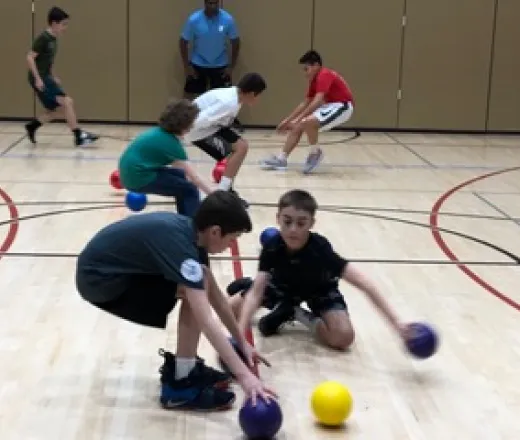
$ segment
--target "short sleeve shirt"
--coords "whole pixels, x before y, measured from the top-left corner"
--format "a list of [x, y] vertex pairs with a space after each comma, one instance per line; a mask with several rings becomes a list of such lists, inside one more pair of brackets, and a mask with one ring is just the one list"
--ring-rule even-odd
[[310, 83], [307, 93], [307, 98], [314, 98], [317, 93], [323, 93], [325, 98], [325, 102], [329, 103], [334, 102], [340, 102], [344, 103], [349, 102], [354, 102], [352, 91], [347, 83], [342, 76], [341, 76], [336, 72], [328, 68], [322, 67]]
[[224, 67], [229, 64], [227, 44], [228, 39], [233, 40], [239, 37], [236, 23], [232, 15], [221, 8], [215, 17], [208, 17], [203, 10], [199, 10], [190, 15], [183, 28], [181, 36], [184, 40], [192, 42], [191, 61], [194, 64], [201, 67], [212, 68]]
[[[44, 31], [36, 37], [32, 45], [32, 51], [38, 54], [35, 59], [35, 63], [39, 74], [43, 78], [50, 75], [57, 50], [57, 40], [55, 36], [46, 31]], [[30, 73], [31, 77], [32, 73]]]
[[338, 282], [348, 261], [336, 253], [328, 240], [320, 234], [311, 233], [307, 242], [304, 247], [296, 252], [290, 252], [281, 236], [274, 237], [263, 248], [259, 260], [258, 271], [267, 272], [271, 275], [273, 284], [281, 290], [287, 293], [304, 299], [326, 294], [332, 290], [338, 288]]
[[173, 161], [186, 161], [188, 158], [185, 150], [180, 140], [176, 136], [165, 131], [161, 128], [157, 126], [143, 132], [134, 139], [128, 146], [121, 156], [119, 162], [119, 171], [122, 184], [128, 189], [132, 190], [136, 190], [152, 182], [157, 177], [157, 169], [170, 165]]
[[186, 142], [192, 142], [203, 139], [212, 135], [224, 127], [227, 127], [231, 125], [241, 109], [241, 104], [238, 97], [238, 88], [235, 86], [215, 89], [213, 89], [199, 96], [193, 101], [199, 108], [200, 112], [193, 125], [192, 129], [187, 133], [183, 137]]
[[165, 212], [154, 212], [131, 216], [107, 226], [97, 233], [84, 248], [78, 259], [78, 269], [89, 274], [90, 279], [117, 284], [124, 281], [128, 275], [158, 275], [174, 283], [196, 289], [203, 289], [203, 265], [209, 266], [207, 253], [196, 245], [197, 238], [193, 223], [190, 218], [175, 213]]

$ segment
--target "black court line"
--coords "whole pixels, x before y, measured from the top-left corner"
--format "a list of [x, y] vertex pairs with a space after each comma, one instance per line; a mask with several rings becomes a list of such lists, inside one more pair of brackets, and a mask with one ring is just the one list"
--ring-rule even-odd
[[[416, 264], [459, 265], [463, 264], [468, 265], [503, 266], [515, 266], [520, 265], [520, 258], [508, 251], [490, 243], [475, 237], [445, 228], [439, 228], [437, 230], [453, 235], [473, 241], [495, 250], [511, 259], [513, 262], [473, 261], [460, 262], [460, 261], [454, 262], [450, 260], [433, 260], [429, 259], [421, 260], [404, 259], [400, 260], [396, 259], [350, 259], [350, 261], [379, 263], [384, 264]], [[51, 211], [19, 217], [18, 218], [0, 222], [0, 226], [31, 219], [47, 217], [64, 214], [115, 208], [121, 207], [121, 204], [107, 204], [109, 205], [91, 206]], [[321, 208], [322, 211], [366, 217], [397, 222], [410, 225], [431, 229], [431, 225], [393, 217], [383, 216], [375, 214], [357, 212], [346, 209], [325, 209]], [[49, 252], [39, 253], [16, 253], [6, 252], [0, 254], [3, 257], [45, 257], [50, 258], [54, 257], [67, 258], [77, 257], [77, 254], [71, 253], [53, 253]], [[258, 257], [240, 257], [240, 259], [254, 261]], [[217, 257], [211, 259], [229, 260], [234, 258], [228, 257]]]
[[[0, 153], [0, 157], [4, 156], [5, 155], [12, 150], [24, 140], [27, 136], [28, 135], [24, 134], [18, 139], [14, 141], [2, 151]], [[1, 132], [0, 134], [1, 136]]]
[[[449, 229], [438, 227], [437, 230], [441, 232], [469, 240], [494, 250], [506, 256], [516, 263], [515, 265], [520, 265], [520, 257], [505, 249], [477, 237]], [[339, 210], [324, 210], [329, 212], [346, 213], [352, 215], [396, 222], [425, 228], [431, 229], [431, 225], [418, 222], [392, 217], [346, 210], [338, 209]], [[459, 265], [463, 263], [457, 262]]]
[[[421, 210], [401, 208], [363, 206], [334, 205], [320, 205], [320, 210], [328, 210], [345, 209], [369, 212], [384, 212], [404, 214], [431, 215], [430, 210]], [[82, 201], [76, 200], [53, 200], [45, 201], [21, 201], [16, 203], [17, 207], [30, 206], [79, 205], [105, 205], [109, 204], [114, 207], [115, 202], [108, 200], [86, 200]], [[498, 216], [474, 214], [446, 211], [442, 216], [449, 217], [453, 217], [466, 218], [478, 220], [507, 221], [518, 221], [520, 226], [520, 218], [516, 218], [507, 216], [500, 211], [502, 215]], [[175, 201], [155, 201], [148, 202], [148, 206], [175, 206]], [[250, 207], [260, 207], [277, 208], [277, 203], [266, 203], [258, 202], [256, 203], [251, 203]], [[124, 202], [119, 202], [117, 206], [121, 207], [125, 207]], [[4, 202], [0, 202], [0, 206], [9, 206]], [[118, 198], [123, 196], [117, 194]]]
[[427, 165], [433, 168], [437, 168], [437, 166], [420, 154], [411, 147], [400, 141], [393, 135], [391, 134], [386, 134], [399, 145], [404, 148], [415, 156]]
[[[433, 143], [428, 143], [406, 142], [404, 146], [415, 147], [413, 146], [432, 148], [485, 148], [508, 149], [519, 149], [518, 145], [504, 144], [482, 144], [480, 145], [459, 143], [455, 144]], [[247, 138], [245, 139], [251, 142], [283, 143], [283, 140], [271, 139], [270, 137], [260, 138]], [[376, 141], [368, 143], [366, 145], [375, 146], [392, 146], [399, 145], [403, 146], [401, 142], [394, 140], [394, 142], [386, 142]], [[506, 136], [509, 138], [516, 136], [520, 143], [520, 134], [504, 135], [490, 133], [479, 135], [481, 137], [486, 135], [492, 137]], [[100, 135], [101, 137], [128, 142], [133, 139], [109, 135]], [[61, 132], [59, 133], [41, 133], [41, 136], [55, 136], [59, 137], [71, 135]], [[23, 134], [21, 130], [13, 131], [8, 130], [0, 132], [0, 135], [5, 134]], [[378, 134], [383, 134], [392, 139], [395, 137], [389, 132], [378, 132]], [[456, 133], [449, 134], [447, 135], [455, 137], [460, 135]], [[351, 138], [346, 138], [341, 141], [351, 140]], [[264, 131], [264, 129], [254, 129], [252, 130]], [[373, 134], [370, 130], [367, 134]], [[337, 131], [333, 131], [330, 133], [337, 133]]]
[[520, 226], [520, 219], [512, 217], [508, 213], [504, 211], [486, 198], [478, 193], [479, 192], [473, 192], [474, 196], [490, 207], [494, 210], [501, 214], [505, 220], [511, 221], [515, 223], [516, 225]]
[[[253, 139], [243, 136], [244, 139], [250, 143], [260, 143], [269, 144], [270, 147], [276, 147], [285, 145], [285, 140], [281, 139], [271, 139], [267, 138]], [[354, 133], [349, 137], [327, 142], [319, 142], [319, 145], [338, 145], [350, 142], [356, 139], [361, 136], [361, 132], [357, 130], [353, 130]], [[101, 138], [103, 138], [125, 142], [129, 142], [133, 140], [133, 138], [127, 138], [118, 136], [106, 135], [100, 135]], [[266, 145], [249, 145], [249, 149], [261, 149], [266, 147]], [[198, 150], [199, 149], [191, 144], [186, 144], [186, 148], [193, 148]], [[393, 145], [392, 143], [387, 145]]]

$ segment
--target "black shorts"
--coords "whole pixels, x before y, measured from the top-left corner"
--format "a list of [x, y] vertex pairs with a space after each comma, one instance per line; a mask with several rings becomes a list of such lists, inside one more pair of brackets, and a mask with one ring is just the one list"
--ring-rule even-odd
[[184, 91], [189, 94], [201, 94], [211, 89], [226, 87], [231, 86], [231, 77], [225, 73], [226, 66], [222, 67], [211, 68], [198, 66], [192, 63], [191, 65], [197, 74], [197, 77], [187, 77], [185, 84]]
[[265, 304], [267, 308], [272, 309], [281, 301], [285, 301], [290, 303], [294, 306], [298, 306], [304, 301], [315, 316], [320, 316], [326, 312], [334, 310], [344, 311], [348, 311], [348, 308], [343, 296], [337, 288], [332, 288], [321, 294], [314, 294], [310, 297], [303, 298], [297, 294], [293, 294], [282, 290], [270, 283], [266, 289], [264, 296], [265, 300], [264, 304]]
[[100, 309], [119, 317], [138, 324], [156, 328], [164, 329], [168, 321], [168, 316], [174, 308], [177, 302], [176, 294], [178, 285], [174, 282], [170, 281], [159, 275], [122, 275], [110, 281], [101, 281], [98, 277], [94, 278], [86, 272], [78, 271], [76, 275], [76, 285], [80, 294], [84, 299]]
[[237, 142], [241, 137], [229, 127], [223, 127], [214, 134], [206, 138], [192, 142], [196, 146], [219, 162], [231, 154], [233, 150], [233, 144]]

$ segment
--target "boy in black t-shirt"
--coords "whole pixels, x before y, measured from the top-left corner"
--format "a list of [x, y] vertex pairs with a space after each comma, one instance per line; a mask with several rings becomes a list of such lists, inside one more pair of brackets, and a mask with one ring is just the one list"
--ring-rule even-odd
[[38, 128], [42, 125], [53, 120], [65, 118], [69, 127], [73, 133], [76, 146], [83, 146], [91, 143], [98, 139], [98, 136], [79, 129], [72, 99], [65, 93], [60, 84], [60, 80], [54, 75], [53, 68], [54, 60], [57, 50], [57, 37], [65, 31], [68, 25], [69, 15], [63, 10], [57, 7], [52, 7], [48, 14], [48, 28], [37, 36], [27, 57], [27, 61], [29, 69], [28, 76], [29, 83], [46, 111], [41, 115], [25, 125], [28, 137], [32, 143], [36, 143], [35, 135]]
[[[279, 199], [277, 219], [280, 226], [280, 234], [269, 240], [264, 246], [260, 255], [258, 273], [254, 281], [248, 278], [239, 279], [228, 286], [228, 293], [235, 296], [231, 299], [232, 306], [239, 319], [240, 327], [245, 330], [248, 326], [255, 311], [262, 305], [272, 311], [261, 318], [258, 325], [260, 331], [265, 337], [277, 333], [281, 326], [290, 321], [297, 320], [310, 329], [325, 345], [342, 350], [347, 348], [354, 342], [354, 331], [343, 296], [338, 287], [339, 280], [342, 279], [364, 292], [403, 339], [407, 334], [407, 326], [402, 324], [373, 283], [358, 268], [336, 253], [327, 239], [323, 236], [310, 231], [314, 224], [317, 204], [314, 198], [307, 192], [300, 190], [291, 190]], [[301, 302], [306, 302], [310, 312], [300, 307]], [[240, 291], [242, 295], [234, 295]]]

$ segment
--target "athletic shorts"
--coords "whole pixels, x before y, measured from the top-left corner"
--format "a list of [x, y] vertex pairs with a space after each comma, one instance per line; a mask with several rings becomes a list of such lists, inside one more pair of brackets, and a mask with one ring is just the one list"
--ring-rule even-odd
[[34, 91], [44, 108], [50, 111], [56, 110], [60, 105], [57, 101], [56, 97], [62, 96], [66, 96], [66, 94], [62, 88], [56, 83], [52, 77], [48, 76], [41, 79], [44, 83], [44, 89], [41, 91], [36, 88], [34, 81], [31, 76], [29, 82]]
[[241, 137], [229, 127], [222, 127], [217, 132], [212, 135], [200, 140], [194, 141], [192, 143], [217, 161], [221, 161], [232, 153], [233, 149], [233, 144], [237, 142]]
[[324, 104], [312, 113], [318, 120], [320, 124], [319, 132], [328, 131], [349, 121], [352, 115], [354, 108], [351, 102], [344, 103], [338, 102]]
[[167, 326], [168, 316], [173, 310], [177, 302], [176, 294], [178, 285], [174, 282], [170, 281], [159, 275], [145, 275], [141, 274], [129, 275], [121, 275], [111, 280], [101, 280], [98, 276], [94, 277], [86, 271], [78, 270], [76, 276], [76, 286], [83, 299], [102, 310], [136, 324], [163, 329]]
[[198, 76], [186, 78], [184, 91], [189, 94], [195, 94], [200, 95], [211, 89], [228, 87], [231, 86], [231, 77], [225, 73], [226, 66], [213, 68], [203, 67], [191, 64]]
[[273, 284], [269, 283], [264, 295], [265, 301], [264, 303], [268, 309], [272, 309], [281, 301], [285, 301], [289, 302], [294, 306], [298, 306], [304, 301], [315, 316], [320, 316], [325, 313], [332, 310], [347, 311], [348, 308], [343, 296], [337, 288], [333, 288], [324, 292], [321, 294], [315, 294], [304, 299], [297, 294], [293, 294], [280, 289]]

